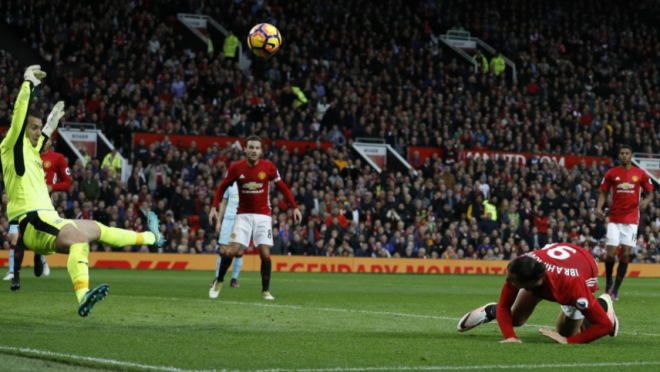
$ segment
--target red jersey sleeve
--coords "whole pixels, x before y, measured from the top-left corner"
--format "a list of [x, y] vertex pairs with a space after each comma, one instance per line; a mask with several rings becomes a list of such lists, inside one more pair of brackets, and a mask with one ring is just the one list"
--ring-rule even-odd
[[642, 175], [640, 184], [643, 190], [648, 193], [649, 192], [653, 191], [654, 187], [653, 186], [652, 181], [649, 176], [645, 171], [642, 171]]
[[52, 191], [68, 191], [71, 187], [72, 184], [71, 173], [65, 158], [61, 154], [58, 158], [56, 167], [55, 168], [56, 173], [58, 182], [52, 185]]
[[225, 192], [236, 180], [236, 168], [233, 163], [229, 168], [227, 174], [218, 188], [215, 195], [212, 206], [213, 208], [217, 208], [218, 205], [222, 199]]
[[517, 338], [517, 337], [513, 328], [513, 323], [511, 310], [519, 291], [509, 283], [505, 283], [502, 289], [500, 298], [497, 305], [496, 316], [498, 324], [505, 339], [513, 338]]
[[580, 297], [574, 301], [573, 306], [580, 310], [586, 318], [593, 325], [585, 331], [573, 336], [567, 338], [567, 343], [589, 343], [607, 335], [613, 331], [613, 326], [606, 313], [591, 293], [587, 296], [585, 291], [585, 297]]
[[604, 176], [600, 186], [600, 190], [607, 191], [609, 191], [611, 188], [611, 181], [610, 179], [611, 171], [610, 169]]
[[281, 179], [279, 172], [276, 166], [271, 162], [269, 162], [269, 168], [267, 172], [270, 180], [276, 183]]
[[286, 199], [293, 209], [297, 209], [298, 207], [289, 189], [281, 178], [277, 169], [275, 165], [271, 162], [271, 166], [269, 172], [269, 179], [275, 182], [276, 187], [280, 190]]

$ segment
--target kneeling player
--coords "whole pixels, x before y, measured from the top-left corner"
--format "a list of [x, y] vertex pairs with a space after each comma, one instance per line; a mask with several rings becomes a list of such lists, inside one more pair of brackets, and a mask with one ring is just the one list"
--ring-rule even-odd
[[556, 322], [556, 332], [549, 329], [540, 329], [541, 333], [559, 343], [588, 343], [607, 335], [614, 337], [618, 334], [618, 321], [613, 308], [613, 302], [608, 294], [604, 294], [597, 298], [592, 294], [598, 290], [597, 278], [598, 268], [590, 253], [581, 247], [565, 243], [547, 245], [543, 250], [532, 252], [511, 261], [507, 267], [507, 278], [502, 290], [499, 303], [491, 303], [468, 313], [459, 321], [458, 330], [464, 332], [496, 319], [504, 336], [503, 342], [520, 342], [513, 329], [514, 326], [523, 326], [541, 300], [546, 300], [559, 303], [562, 309]]

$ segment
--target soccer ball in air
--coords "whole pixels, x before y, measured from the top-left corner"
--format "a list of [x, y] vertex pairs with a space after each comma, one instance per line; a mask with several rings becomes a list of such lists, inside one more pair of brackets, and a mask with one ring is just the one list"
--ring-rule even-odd
[[282, 38], [278, 29], [272, 25], [264, 22], [253, 27], [250, 32], [248, 38], [248, 46], [253, 53], [259, 57], [268, 58], [275, 54], [279, 50], [282, 43]]

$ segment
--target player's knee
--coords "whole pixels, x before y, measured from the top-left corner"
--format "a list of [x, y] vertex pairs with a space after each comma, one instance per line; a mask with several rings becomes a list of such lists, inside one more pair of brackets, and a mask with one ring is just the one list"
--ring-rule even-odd
[[513, 321], [512, 322], [514, 327], [519, 327], [523, 326], [526, 322], [527, 318], [515, 318], [511, 320]]

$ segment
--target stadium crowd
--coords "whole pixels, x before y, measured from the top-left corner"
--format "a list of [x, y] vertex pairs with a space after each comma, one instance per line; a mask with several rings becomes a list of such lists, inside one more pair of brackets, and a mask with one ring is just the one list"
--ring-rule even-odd
[[[230, 163], [241, 158], [241, 150], [218, 139], [218, 145], [201, 152], [195, 145], [186, 148], [169, 140], [133, 148], [132, 133], [184, 134], [238, 138], [253, 134], [275, 140], [329, 141], [335, 145], [328, 150], [310, 149], [304, 153], [291, 153], [275, 145], [266, 149], [264, 156], [276, 164], [303, 211], [303, 226], [292, 225], [291, 210], [275, 190], [272, 196], [275, 243], [272, 254], [507, 260], [551, 242], [568, 241], [587, 247], [599, 259], [605, 255], [605, 223], [594, 215], [598, 188], [607, 166], [583, 163], [572, 169], [540, 162], [538, 154], [566, 154], [610, 157], [616, 165], [617, 144], [628, 143], [638, 152], [660, 152], [660, 111], [657, 30], [639, 21], [648, 2], [585, 1], [525, 2], [510, 0], [446, 4], [439, 1], [386, 2], [372, 8], [363, 2], [237, 1], [109, 1], [82, 2], [37, 0], [28, 5], [20, 1], [1, 2], [0, 9], [8, 26], [51, 67], [46, 82], [35, 90], [35, 102], [45, 113], [60, 98], [68, 104], [64, 121], [96, 123], [134, 164], [133, 176], [122, 183], [113, 167], [104, 167], [100, 159], [72, 163], [72, 190], [52, 196], [57, 209], [69, 218], [84, 218], [143, 231], [149, 209], [160, 215], [167, 241], [164, 252], [213, 253], [218, 243], [207, 220], [214, 191]], [[191, 50], [181, 34], [174, 32], [176, 12], [198, 12], [212, 16], [243, 40], [253, 23], [270, 22], [279, 28], [285, 40], [282, 52], [269, 60], [252, 59], [251, 69], [240, 71], [235, 58], [228, 58], [219, 44], [212, 53], [203, 48]], [[462, 27], [487, 41], [517, 64], [517, 80], [488, 68], [475, 75], [465, 61], [433, 42], [431, 35]], [[410, 146], [443, 148], [443, 155], [418, 162], [411, 158], [418, 175], [374, 171], [351, 150], [352, 137], [382, 137], [406, 158]], [[660, 262], [660, 210], [652, 204], [643, 212], [632, 262]], [[0, 126], [8, 126], [24, 66], [7, 53], [0, 57]], [[535, 153], [526, 165], [464, 158], [467, 148]], [[8, 225], [4, 208], [0, 226], [5, 235]], [[148, 251], [146, 247], [126, 247], [125, 251]], [[587, 9], [591, 19], [578, 18]], [[92, 245], [91, 250], [110, 249]]]

